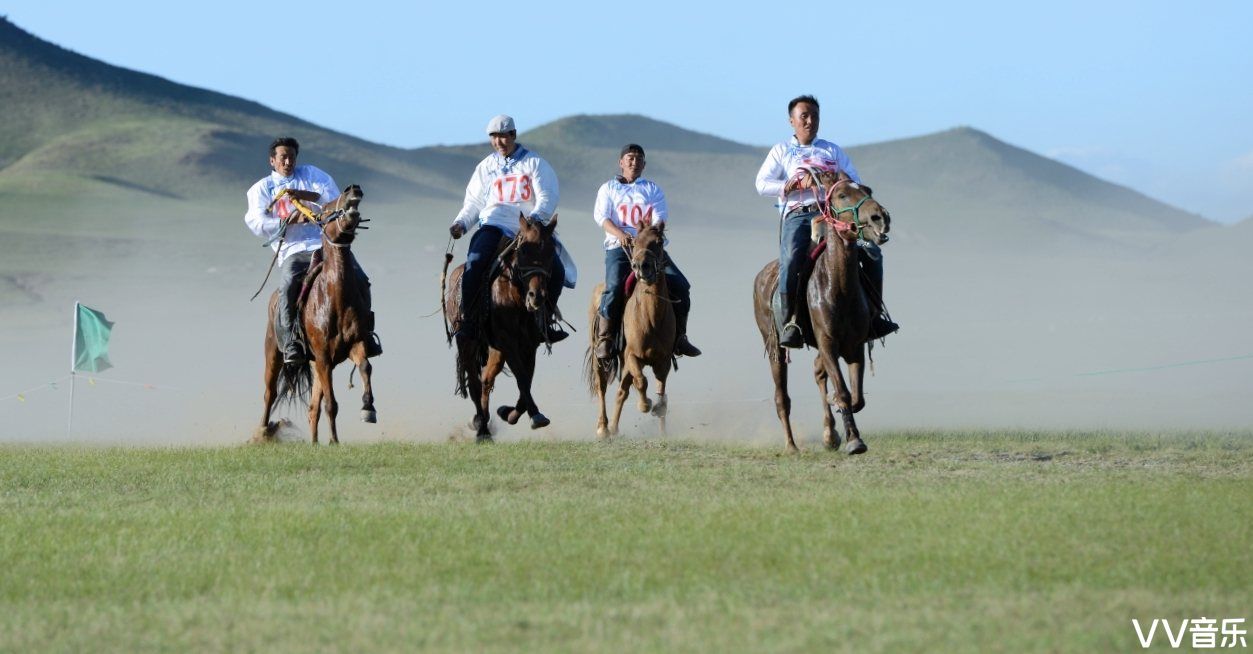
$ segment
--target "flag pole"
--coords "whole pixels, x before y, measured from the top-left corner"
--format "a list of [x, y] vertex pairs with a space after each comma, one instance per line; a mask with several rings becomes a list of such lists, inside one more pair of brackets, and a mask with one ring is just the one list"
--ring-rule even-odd
[[76, 301], [74, 307], [73, 324], [71, 348], [70, 394], [67, 427], [67, 439], [72, 437], [73, 403], [74, 399], [75, 377], [75, 370], [76, 366], [75, 351], [78, 335], [78, 319], [80, 302]]

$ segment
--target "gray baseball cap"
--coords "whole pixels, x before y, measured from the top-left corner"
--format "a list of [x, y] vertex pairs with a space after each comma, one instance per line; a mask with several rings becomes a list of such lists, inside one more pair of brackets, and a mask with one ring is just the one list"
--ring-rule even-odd
[[495, 133], [504, 133], [516, 130], [514, 120], [511, 116], [501, 114], [492, 118], [487, 125], [486, 130], [488, 135]]

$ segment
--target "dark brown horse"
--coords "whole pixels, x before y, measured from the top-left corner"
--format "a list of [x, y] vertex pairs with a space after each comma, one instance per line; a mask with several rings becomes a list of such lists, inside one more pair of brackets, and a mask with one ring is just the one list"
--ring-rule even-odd
[[[664, 271], [667, 263], [664, 247], [664, 223], [656, 226], [648, 225], [641, 227], [629, 250], [632, 270], [636, 278], [636, 288], [626, 300], [623, 317], [623, 345], [610, 360], [599, 360], [594, 356], [600, 300], [605, 284], [599, 284], [593, 291], [589, 317], [589, 333], [591, 340], [585, 358], [585, 372], [591, 392], [599, 398], [598, 437], [605, 438], [616, 435], [623, 407], [633, 385], [639, 395], [638, 407], [641, 412], [650, 412], [659, 418], [661, 431], [665, 432], [667, 409], [666, 382], [673, 363], [676, 337], [676, 318]], [[609, 381], [617, 377], [621, 374], [612, 424], [607, 420], [606, 397]], [[657, 403], [653, 403], [647, 395], [647, 378], [644, 372], [646, 366], [651, 367], [657, 380]]]
[[324, 409], [330, 424], [330, 443], [338, 443], [336, 420], [338, 409], [332, 383], [332, 369], [349, 358], [356, 364], [364, 386], [362, 420], [373, 423], [377, 418], [373, 402], [371, 379], [372, 366], [367, 357], [367, 340], [374, 328], [367, 283], [357, 273], [351, 246], [358, 229], [366, 229], [358, 208], [363, 194], [359, 186], [352, 185], [335, 201], [324, 208], [317, 218], [322, 230], [321, 264], [311, 266], [306, 276], [307, 298], [300, 306], [301, 323], [312, 362], [286, 365], [277, 344], [274, 319], [279, 291], [271, 295], [264, 349], [266, 358], [264, 408], [259, 435], [262, 439], [274, 438], [279, 424], [270, 422], [271, 411], [280, 403], [306, 397], [310, 393], [308, 416], [312, 443], [318, 443], [319, 410]]
[[[497, 414], [509, 424], [516, 424], [524, 412], [530, 416], [532, 430], [544, 427], [551, 423], [539, 410], [531, 394], [537, 349], [544, 341], [545, 325], [548, 319], [547, 285], [555, 252], [554, 232], [557, 225], [556, 215], [544, 226], [519, 214], [519, 232], [504, 248], [498, 259], [499, 273], [488, 283], [478, 309], [467, 313], [467, 320], [479, 320], [477, 329], [463, 330], [459, 324], [453, 323], [457, 353], [457, 394], [470, 399], [476, 407], [472, 423], [479, 441], [491, 440], [490, 399], [496, 379], [506, 365], [516, 380], [520, 395], [515, 405], [498, 407]], [[444, 296], [445, 317], [460, 315], [460, 282], [465, 269], [462, 263], [448, 275]]]
[[[813, 366], [814, 376], [821, 395], [824, 415], [824, 442], [828, 448], [837, 449], [840, 443], [830, 405], [835, 404], [843, 418], [848, 454], [859, 454], [867, 450], [852, 416], [864, 407], [863, 385], [864, 363], [872, 316], [872, 306], [861, 278], [856, 241], [859, 237], [877, 244], [886, 242], [890, 224], [889, 213], [862, 187], [840, 172], [839, 177], [818, 181], [827, 201], [819, 218], [827, 228], [826, 246], [804, 286], [809, 311], [798, 317], [798, 322], [807, 323], [806, 344], [819, 350]], [[791, 401], [787, 391], [788, 354], [780, 345], [770, 301], [777, 289], [779, 268], [774, 260], [759, 272], [754, 282], [754, 304], [756, 321], [764, 341], [775, 385], [776, 410], [784, 428], [788, 450], [797, 450], [790, 422]], [[848, 366], [850, 384], [846, 385], [838, 362], [842, 357]], [[835, 395], [827, 400], [827, 379], [834, 380]]]

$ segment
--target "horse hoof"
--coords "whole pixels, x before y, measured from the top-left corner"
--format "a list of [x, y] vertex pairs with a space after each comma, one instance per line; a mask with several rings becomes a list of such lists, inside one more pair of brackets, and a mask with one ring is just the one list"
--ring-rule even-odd
[[547, 426], [551, 423], [549, 419], [541, 413], [537, 413], [532, 416], [531, 421], [531, 429], [539, 429]]
[[489, 434], [480, 434], [476, 436], [476, 443], [481, 444], [494, 443], [493, 437]]
[[603, 427], [598, 427], [596, 432], [598, 439], [605, 440], [610, 437], [607, 427]]
[[824, 441], [825, 445], [828, 450], [834, 451], [838, 451], [842, 445], [841, 440], [837, 437], [838, 438], [829, 439]]
[[361, 418], [363, 422], [370, 423], [377, 423], [377, 415], [376, 411], [372, 410], [362, 410], [361, 414]]
[[666, 417], [668, 409], [667, 403], [663, 402], [659, 402], [653, 406], [650, 412], [653, 416], [660, 418]]
[[515, 407], [507, 406], [500, 406], [497, 410], [497, 415], [508, 424], [513, 425], [517, 423], [521, 414], [515, 410]]
[[868, 448], [860, 438], [854, 438], [848, 441], [846, 449], [847, 454], [850, 456], [867, 452]]
[[651, 400], [647, 398], [643, 398], [639, 401], [638, 406], [640, 412], [645, 413], [649, 412], [652, 408], [653, 404]]

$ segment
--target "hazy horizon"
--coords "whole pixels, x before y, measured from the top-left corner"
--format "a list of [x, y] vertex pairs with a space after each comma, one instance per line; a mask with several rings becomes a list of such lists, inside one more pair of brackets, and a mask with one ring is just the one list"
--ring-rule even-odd
[[[326, 57], [307, 86], [352, 80], [351, 102], [302, 102], [299, 79], [277, 83], [266, 73], [289, 49], [274, 42], [270, 22], [239, 19], [248, 12], [245, 4], [84, 6], [69, 14], [50, 4], [15, 0], [6, 9], [9, 19], [40, 38], [110, 63], [260, 102], [323, 126], [373, 141], [403, 147], [482, 142], [482, 124], [494, 113], [512, 113], [522, 131], [573, 114], [636, 113], [744, 143], [767, 146], [788, 136], [784, 104], [792, 96], [810, 91], [824, 101], [824, 136], [844, 145], [874, 143], [968, 125], [1218, 222], [1231, 223], [1253, 215], [1253, 133], [1245, 124], [1253, 106], [1253, 52], [1243, 46], [1242, 27], [1253, 21], [1253, 6], [1227, 1], [1190, 13], [1164, 2], [1101, 5], [1067, 2], [1009, 8], [976, 2], [860, 8], [853, 18], [832, 5], [812, 7], [807, 23], [830, 26], [830, 46], [851, 52], [834, 71], [794, 69], [812, 47], [805, 38], [786, 48], [789, 16], [764, 14], [759, 7], [730, 5], [718, 12], [649, 2], [633, 4], [638, 25], [628, 49], [608, 48], [597, 35], [620, 16], [555, 7], [515, 13], [498, 26], [479, 17], [495, 14], [491, 6], [361, 6], [342, 24], [347, 38], [370, 34]], [[509, 75], [484, 77], [499, 65], [497, 39], [527, 43], [540, 53], [525, 74], [540, 81], [519, 94]], [[621, 88], [613, 72], [625, 65], [644, 86]], [[310, 16], [339, 11], [335, 5], [315, 2], [303, 6]], [[1188, 48], [1162, 48], [1162, 43], [1187, 43]], [[413, 66], [420, 61], [442, 61], [442, 66]], [[792, 48], [797, 58], [772, 54]], [[855, 45], [872, 43], [863, 55]], [[1058, 47], [1058, 33], [1071, 45]]]

